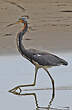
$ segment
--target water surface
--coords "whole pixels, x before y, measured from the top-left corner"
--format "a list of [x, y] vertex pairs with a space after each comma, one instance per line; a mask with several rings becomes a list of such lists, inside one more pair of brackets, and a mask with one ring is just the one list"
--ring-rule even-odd
[[[38, 104], [39, 107], [42, 107], [38, 109], [42, 110], [40, 109], [46, 110], [48, 106], [50, 101], [52, 98], [52, 90], [48, 88], [51, 88], [51, 83], [49, 78], [47, 74], [44, 70], [40, 69], [38, 72], [36, 85], [37, 86], [33, 87], [22, 88], [22, 94], [27, 94], [25, 95], [19, 96], [9, 93], [8, 90], [11, 89], [16, 86], [22, 84], [29, 84], [33, 82], [34, 76], [34, 66], [25, 59], [23, 57], [19, 56], [0, 56], [0, 90], [0, 104], [1, 102], [0, 108], [3, 110], [5, 109], [10, 110], [16, 109], [18, 110], [22, 109], [31, 110], [36, 110]], [[56, 90], [55, 91], [55, 98], [53, 100], [51, 107], [51, 109], [58, 110], [71, 110], [72, 108], [72, 70], [72, 66], [71, 59], [72, 53], [58, 53], [60, 57], [65, 58], [69, 63], [69, 65], [65, 67], [66, 66], [54, 67], [56, 68], [49, 69], [49, 71], [54, 79], [55, 83]], [[36, 95], [36, 100], [35, 98]], [[37, 103], [36, 101], [37, 99]]]

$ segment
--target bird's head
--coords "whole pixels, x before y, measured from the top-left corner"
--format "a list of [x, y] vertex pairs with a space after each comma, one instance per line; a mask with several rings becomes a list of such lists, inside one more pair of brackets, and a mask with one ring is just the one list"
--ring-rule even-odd
[[[8, 24], [7, 27], [13, 26], [13, 25], [21, 23], [24, 24], [24, 29], [26, 25], [26, 24], [30, 24], [26, 21], [28, 21], [29, 17], [30, 16], [26, 15], [21, 17], [14, 23]], [[28, 26], [28, 32], [32, 31], [31, 30], [31, 27]]]
[[22, 17], [18, 19], [17, 23], [25, 23], [23, 24], [27, 23], [27, 19], [30, 17], [26, 16], [24, 17]]
[[19, 18], [18, 22], [23, 23], [27, 23], [27, 19], [23, 17], [21, 18]]

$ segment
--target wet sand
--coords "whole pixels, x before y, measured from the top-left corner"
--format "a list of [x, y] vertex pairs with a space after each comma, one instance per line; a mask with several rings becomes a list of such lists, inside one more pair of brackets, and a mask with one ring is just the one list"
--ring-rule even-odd
[[30, 24], [28, 25], [32, 27], [32, 28], [31, 32], [29, 32], [25, 35], [25, 39], [27, 38], [32, 40], [26, 40], [24, 41], [24, 45], [28, 48], [37, 48], [37, 49], [49, 51], [54, 52], [58, 51], [59, 52], [71, 51], [72, 49], [72, 14], [72, 1], [70, 0], [61, 0], [57, 1], [57, 0], [52, 1], [46, 0], [35, 0], [37, 1], [29, 0], [15, 0], [14, 2], [10, 0], [8, 1], [4, 0], [0, 0], [0, 55], [13, 54], [19, 54], [16, 48], [16, 40], [15, 42], [17, 32], [19, 31], [22, 26], [23, 25], [17, 25], [10, 27], [8, 27], [6, 26], [12, 23], [15, 23], [18, 18], [22, 16], [27, 15], [30, 17], [28, 21]]

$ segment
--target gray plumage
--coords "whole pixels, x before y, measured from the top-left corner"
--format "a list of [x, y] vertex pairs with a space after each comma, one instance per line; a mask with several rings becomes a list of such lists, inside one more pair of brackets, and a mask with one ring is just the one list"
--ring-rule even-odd
[[45, 52], [41, 53], [38, 53], [34, 55], [33, 56], [33, 60], [37, 62], [38, 62], [39, 65], [48, 66], [53, 66], [66, 65], [68, 64], [66, 61], [54, 55], [49, 53], [43, 53]]
[[35, 49], [27, 49], [26, 55], [27, 54], [26, 56], [30, 59], [36, 62], [40, 65], [47, 66], [55, 66], [64, 65], [68, 65], [67, 61], [64, 60], [55, 55], [45, 52], [40, 51]]

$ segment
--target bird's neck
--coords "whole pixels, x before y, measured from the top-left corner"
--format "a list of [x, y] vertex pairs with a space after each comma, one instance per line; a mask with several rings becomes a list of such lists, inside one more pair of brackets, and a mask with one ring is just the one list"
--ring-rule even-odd
[[23, 43], [22, 45], [22, 40], [24, 35], [27, 31], [28, 27], [27, 23], [25, 23], [23, 28], [17, 35], [16, 44], [17, 42], [17, 47], [19, 51], [22, 55], [25, 53], [26, 49], [25, 50]]

